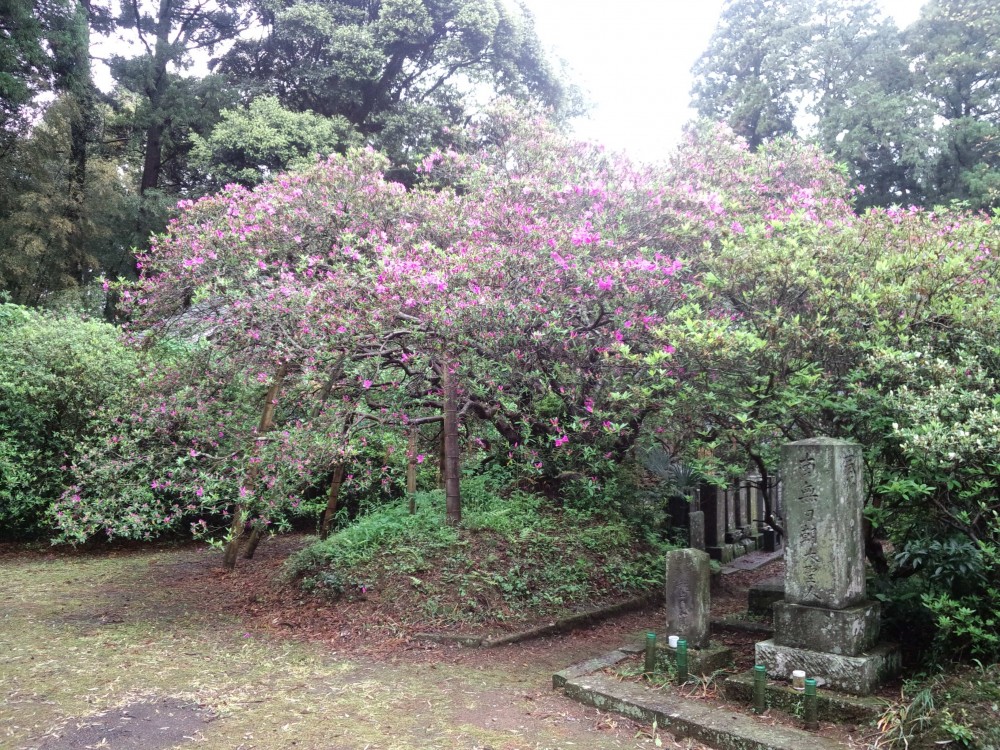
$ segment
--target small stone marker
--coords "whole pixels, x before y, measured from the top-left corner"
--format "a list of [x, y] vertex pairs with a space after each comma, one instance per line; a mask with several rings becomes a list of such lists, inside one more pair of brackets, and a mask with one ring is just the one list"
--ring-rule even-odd
[[706, 485], [701, 490], [701, 510], [705, 512], [706, 543], [713, 547], [719, 547], [725, 543], [725, 504], [723, 492], [714, 486]]
[[864, 550], [862, 528], [863, 495], [862, 456], [859, 445], [826, 437], [790, 443], [782, 447], [782, 472], [784, 489], [786, 533], [784, 600], [773, 603], [775, 638], [756, 644], [756, 662], [765, 665], [770, 676], [787, 678], [793, 670], [804, 670], [810, 677], [823, 677], [830, 687], [858, 694], [870, 694], [879, 683], [899, 671], [898, 648], [878, 642], [880, 608], [877, 602], [865, 600]]
[[681, 636], [687, 640], [689, 647], [698, 649], [707, 648], [709, 641], [710, 580], [710, 556], [704, 551], [692, 549], [669, 551], [666, 556], [666, 624], [668, 634]]
[[702, 511], [691, 511], [689, 515], [689, 546], [694, 549], [705, 551], [706, 546], [705, 537], [705, 513]]

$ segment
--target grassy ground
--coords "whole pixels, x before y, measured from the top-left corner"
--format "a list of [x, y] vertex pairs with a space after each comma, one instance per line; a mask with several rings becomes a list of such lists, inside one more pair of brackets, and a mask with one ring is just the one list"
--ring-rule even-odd
[[[81, 557], [46, 554], [0, 554], [0, 747], [54, 750], [91, 747], [158, 747], [335, 749], [450, 748], [615, 748], [654, 747], [653, 736], [619, 717], [599, 715], [549, 691], [551, 672], [603, 648], [620, 645], [625, 634], [612, 627], [583, 643], [567, 639], [487, 652], [453, 649], [360, 659], [333, 652], [329, 645], [277, 637], [260, 627], [258, 620], [240, 620], [226, 604], [231, 582], [217, 577], [215, 553], [191, 548]], [[133, 717], [128, 733], [101, 737], [103, 718], [131, 704]], [[661, 738], [664, 747], [698, 747]], [[161, 724], [175, 724], [172, 735]]]
[[484, 477], [473, 477], [464, 488], [463, 517], [458, 529], [442, 524], [443, 495], [439, 492], [418, 494], [415, 514], [410, 514], [405, 501], [387, 505], [359, 519], [325, 541], [312, 543], [292, 556], [284, 571], [304, 592], [342, 607], [362, 598], [370, 603], [366, 610], [378, 618], [405, 626], [414, 622], [432, 630], [500, 633], [657, 591], [662, 587], [664, 542], [644, 537], [615, 511], [585, 512], [558, 506], [539, 497], [515, 491], [500, 495], [492, 487], [482, 487]]

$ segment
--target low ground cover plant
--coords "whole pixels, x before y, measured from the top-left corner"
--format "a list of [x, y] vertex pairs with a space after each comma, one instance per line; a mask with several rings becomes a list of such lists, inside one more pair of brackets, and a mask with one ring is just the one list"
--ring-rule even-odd
[[505, 628], [654, 592], [662, 585], [662, 557], [668, 545], [654, 536], [641, 534], [612, 507], [586, 509], [566, 504], [555, 506], [546, 498], [498, 484], [495, 472], [467, 478], [463, 520], [457, 527], [441, 524], [442, 491], [419, 492], [412, 515], [406, 501], [387, 504], [361, 517], [323, 541], [317, 541], [288, 559], [284, 575], [307, 592], [330, 600], [376, 596], [381, 607], [393, 606], [403, 622], [419, 621], [440, 626], [485, 626]]

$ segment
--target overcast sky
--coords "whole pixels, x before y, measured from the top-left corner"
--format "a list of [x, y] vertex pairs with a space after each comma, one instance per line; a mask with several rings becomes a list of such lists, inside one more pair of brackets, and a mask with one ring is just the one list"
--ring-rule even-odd
[[[580, 0], [524, 0], [536, 19], [536, 30], [544, 46], [569, 65], [577, 83], [585, 90], [592, 105], [590, 119], [576, 123], [576, 133], [583, 138], [598, 141], [643, 161], [664, 158], [680, 135], [682, 126], [693, 114], [688, 108], [692, 65], [706, 48], [723, 5], [722, 0]], [[922, 0], [878, 0], [886, 13], [894, 17], [901, 29], [917, 18]]]

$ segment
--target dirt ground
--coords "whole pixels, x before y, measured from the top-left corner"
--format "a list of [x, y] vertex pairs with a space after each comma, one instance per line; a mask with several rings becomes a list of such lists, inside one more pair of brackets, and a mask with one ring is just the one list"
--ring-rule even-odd
[[[570, 634], [487, 651], [413, 640], [415, 628], [395, 621], [373, 599], [333, 604], [305, 598], [273, 580], [281, 560], [303, 540], [292, 537], [263, 544], [256, 559], [227, 576], [220, 571], [218, 553], [196, 546], [82, 554], [0, 552], [0, 748], [53, 750], [196, 747], [236, 750], [300, 748], [307, 750], [393, 750], [397, 748], [467, 748], [471, 750], [521, 750], [545, 748], [702, 748], [619, 717], [583, 707], [550, 690], [552, 672], [634, 640], [663, 621], [663, 611], [637, 612]], [[763, 570], [727, 576], [712, 599], [718, 614], [745, 608], [745, 589], [750, 581], [777, 573], [774, 563]]]

